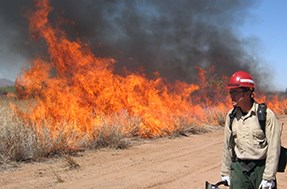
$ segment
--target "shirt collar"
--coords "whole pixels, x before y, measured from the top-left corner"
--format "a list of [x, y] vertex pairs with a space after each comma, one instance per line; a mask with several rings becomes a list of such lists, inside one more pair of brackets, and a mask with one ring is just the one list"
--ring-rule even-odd
[[242, 110], [238, 111], [240, 117], [241, 117], [245, 118], [250, 117], [254, 115], [256, 115], [256, 111], [258, 107], [258, 104], [255, 102], [253, 102], [253, 104], [251, 108], [246, 115], [243, 115], [242, 111], [240, 111]]

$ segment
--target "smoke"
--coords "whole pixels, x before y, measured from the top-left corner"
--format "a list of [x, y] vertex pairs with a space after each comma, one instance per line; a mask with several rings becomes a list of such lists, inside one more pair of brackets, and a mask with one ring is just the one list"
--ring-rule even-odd
[[28, 1], [16, 0], [10, 1], [4, 0], [6, 1], [1, 1], [0, 14], [0, 32], [1, 30], [0, 39], [0, 78], [5, 78], [14, 81], [17, 76], [20, 72], [22, 68], [26, 67], [28, 60], [31, 56], [31, 44], [29, 44], [29, 36], [28, 32], [27, 21], [24, 16], [24, 11], [27, 6], [32, 6], [32, 2]]
[[[76, 24], [64, 25], [70, 38], [79, 38], [90, 46], [96, 55], [102, 57], [114, 57], [117, 61], [116, 70], [119, 74], [125, 68], [131, 71], [143, 71], [149, 78], [156, 72], [171, 81], [178, 80], [189, 82], [197, 82], [197, 67], [208, 68], [215, 65], [217, 75], [229, 75], [238, 70], [245, 70], [250, 72], [254, 77], [256, 81], [260, 81], [268, 77], [256, 48], [256, 40], [252, 41], [240, 38], [238, 29], [248, 18], [250, 9], [257, 5], [260, 1], [240, 0], [181, 0], [175, 1], [169, 0], [82, 0], [51, 0], [50, 2], [54, 9], [50, 16], [52, 22], [57, 22], [58, 16], [71, 20]], [[26, 9], [33, 9], [33, 2], [28, 0], [7, 1], [0, 7], [0, 26], [2, 33], [0, 40], [6, 43], [5, 50], [22, 58], [30, 59], [37, 52], [37, 46], [32, 43], [28, 36], [28, 23], [24, 15]], [[8, 60], [4, 67], [11, 66]], [[5, 59], [11, 58], [8, 53]], [[1, 69], [3, 62], [1, 58]]]

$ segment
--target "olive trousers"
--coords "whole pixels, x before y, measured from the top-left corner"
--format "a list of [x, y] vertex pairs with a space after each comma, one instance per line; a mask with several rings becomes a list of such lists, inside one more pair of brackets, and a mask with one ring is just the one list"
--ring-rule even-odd
[[[252, 166], [247, 166], [241, 162], [239, 161], [234, 161], [236, 162], [232, 162], [231, 169], [231, 182], [230, 189], [258, 189], [260, 184], [262, 180], [262, 176], [265, 168], [265, 162], [253, 162]], [[276, 187], [276, 185], [274, 189], [278, 188]]]

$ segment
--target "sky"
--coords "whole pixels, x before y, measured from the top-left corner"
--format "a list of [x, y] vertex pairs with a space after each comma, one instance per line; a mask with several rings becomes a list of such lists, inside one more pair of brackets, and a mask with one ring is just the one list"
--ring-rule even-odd
[[[193, 80], [194, 66], [209, 66], [211, 62], [217, 65], [223, 74], [229, 74], [239, 68], [251, 71], [253, 76], [272, 86], [272, 90], [286, 91], [287, 85], [286, 63], [287, 57], [287, 37], [287, 18], [287, 0], [258, 0], [254, 1], [244, 0], [220, 0], [212, 1], [206, 0], [202, 1], [196, 0], [179, 0], [175, 5], [173, 1], [162, 0], [152, 1], [108, 1], [101, 0], [93, 1], [84, 1], [50, 0], [59, 12], [63, 11], [68, 19], [73, 19], [78, 26], [72, 29], [81, 29], [77, 32], [80, 38], [95, 44], [106, 44], [106, 50], [97, 45], [97, 52], [101, 52], [105, 55], [114, 57], [121, 62], [129, 61], [124, 66], [134, 65], [139, 67], [143, 66], [151, 73], [158, 71], [171, 78], [188, 81]], [[27, 27], [27, 20], [19, 13], [22, 7], [32, 7], [32, 0], [4, 0], [0, 10], [0, 28], [1, 32], [0, 39], [0, 78], [6, 78], [13, 82], [30, 61], [30, 54], [33, 50]], [[236, 28], [242, 37], [242, 42], [238, 39], [230, 28]], [[144, 6], [154, 8], [149, 12], [143, 8], [143, 2], [148, 2]], [[245, 53], [244, 42], [248, 47], [250, 52]], [[158, 11], [159, 15], [152, 13]], [[254, 58], [250, 57], [254, 53]], [[247, 64], [255, 64], [250, 66]]]
[[285, 91], [287, 88], [287, 9], [286, 11], [287, 4], [287, 0], [263, 0], [262, 2], [252, 8], [250, 12], [250, 17], [245, 23], [241, 29], [242, 35], [246, 37], [255, 37], [259, 39], [260, 45], [260, 54], [264, 60], [269, 66], [273, 76], [273, 84], [275, 89]]

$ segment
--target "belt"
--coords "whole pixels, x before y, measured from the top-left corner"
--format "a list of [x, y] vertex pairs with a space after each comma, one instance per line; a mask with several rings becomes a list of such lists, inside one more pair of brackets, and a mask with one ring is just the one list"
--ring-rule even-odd
[[238, 162], [248, 164], [252, 162], [256, 164], [265, 164], [266, 160], [267, 159], [253, 160], [244, 160], [237, 158], [237, 160]]
[[258, 160], [242, 160], [237, 158], [237, 160], [240, 164], [242, 169], [242, 171], [247, 172], [251, 171], [253, 168], [257, 166], [261, 166], [265, 165], [266, 159]]

